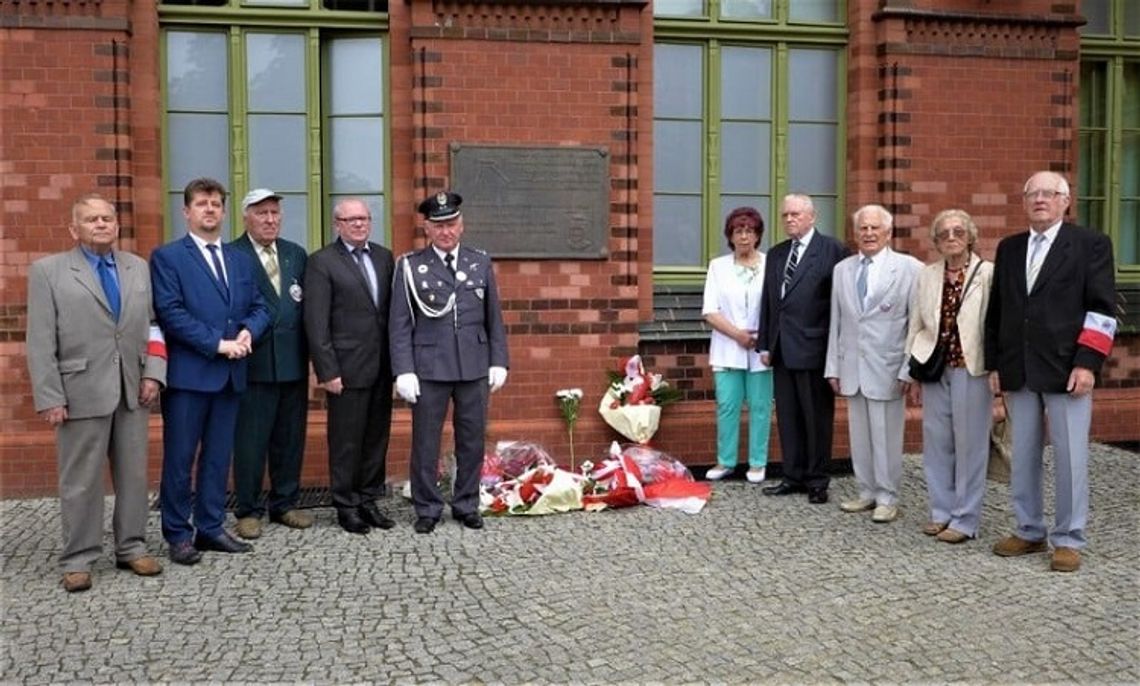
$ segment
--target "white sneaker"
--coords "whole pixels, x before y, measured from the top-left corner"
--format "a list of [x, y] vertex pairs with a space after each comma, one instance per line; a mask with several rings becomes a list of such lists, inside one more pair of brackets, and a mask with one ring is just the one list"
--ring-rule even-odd
[[879, 523], [888, 523], [893, 521], [898, 518], [899, 512], [897, 506], [889, 505], [880, 505], [874, 508], [872, 515], [872, 521]]
[[748, 482], [755, 484], [759, 484], [765, 481], [766, 472], [764, 467], [756, 468], [749, 469], [746, 475]]
[[861, 512], [874, 509], [877, 503], [872, 499], [856, 498], [858, 499], [848, 500], [841, 503], [840, 508], [842, 511], [850, 513]]
[[730, 474], [734, 471], [734, 468], [726, 467], [719, 465], [708, 470], [705, 475], [706, 480], [711, 481], [717, 481], [722, 479]]

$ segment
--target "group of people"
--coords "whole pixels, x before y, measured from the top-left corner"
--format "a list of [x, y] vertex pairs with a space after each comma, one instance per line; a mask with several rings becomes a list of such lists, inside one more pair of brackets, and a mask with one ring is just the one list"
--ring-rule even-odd
[[[312, 526], [313, 516], [297, 508], [307, 421], [309, 362], [327, 396], [330, 488], [339, 526], [355, 535], [396, 525], [376, 501], [383, 494], [394, 390], [413, 407], [412, 492], [418, 534], [433, 532], [445, 505], [437, 480], [441, 431], [451, 405], [458, 466], [450, 512], [464, 527], [482, 529], [477, 499], [489, 395], [507, 382], [508, 354], [494, 273], [489, 256], [460, 242], [464, 229], [460, 195], [443, 191], [419, 204], [429, 245], [398, 258], [371, 238], [372, 216], [366, 201], [340, 199], [332, 210], [337, 239], [312, 254], [281, 236], [283, 197], [269, 189], [251, 190], [240, 203], [245, 232], [232, 242], [223, 242], [227, 194], [221, 183], [204, 177], [190, 182], [183, 193], [186, 236], [155, 249], [149, 261], [117, 248], [119, 225], [115, 206], [97, 194], [84, 195], [73, 203], [69, 228], [75, 248], [34, 262], [29, 272], [27, 351], [36, 412], [56, 430], [63, 542], [59, 563], [64, 590], [78, 592], [92, 586], [91, 568], [102, 554], [103, 466], [108, 459], [115, 494], [113, 524], [116, 566], [142, 576], [160, 575], [164, 568], [146, 549], [148, 415], [161, 395], [163, 457], [160, 490], [162, 532], [174, 564], [195, 565], [206, 551], [247, 553], [263, 531], [263, 519], [298, 530]], [[223, 526], [231, 457], [237, 521], [234, 536]], [[261, 502], [266, 473], [271, 489]]]
[[[706, 473], [710, 480], [722, 479], [737, 468], [741, 407], [749, 405], [748, 481], [765, 482], [770, 418], [774, 400], [783, 459], [783, 479], [762, 489], [769, 496], [805, 493], [810, 504], [827, 504], [835, 396], [846, 398], [851, 455], [858, 495], [839, 504], [844, 513], [871, 512], [872, 521], [886, 524], [898, 518], [906, 400], [923, 406], [923, 455], [930, 514], [922, 532], [952, 545], [976, 538], [980, 523], [995, 395], [1004, 394], [1012, 427], [1011, 494], [1018, 529], [992, 547], [999, 557], [1051, 551], [1051, 570], [1077, 571], [1086, 542], [1088, 442], [1091, 419], [1091, 393], [1115, 335], [1115, 282], [1111, 242], [1104, 234], [1064, 221], [1071, 199], [1069, 184], [1061, 174], [1042, 170], [1029, 178], [1021, 193], [1029, 229], [1001, 239], [993, 263], [977, 254], [978, 226], [959, 208], [941, 211], [930, 224], [930, 237], [939, 257], [929, 265], [892, 250], [893, 216], [886, 208], [871, 203], [853, 212], [851, 229], [857, 253], [817, 229], [812, 198], [796, 193], [783, 198], [781, 216], [787, 238], [765, 255], [759, 249], [765, 226], [759, 211], [745, 207], [730, 212], [724, 226], [731, 253], [712, 259], [705, 284], [703, 314], [712, 330], [710, 352], [717, 402], [717, 465]], [[1046, 526], [1042, 486], [1046, 435], [1053, 446], [1055, 469], [1055, 525]]]

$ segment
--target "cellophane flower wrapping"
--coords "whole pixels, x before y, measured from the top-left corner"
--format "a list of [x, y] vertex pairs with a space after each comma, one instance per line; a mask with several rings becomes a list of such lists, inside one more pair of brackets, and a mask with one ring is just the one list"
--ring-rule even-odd
[[602, 492], [595, 496], [584, 496], [585, 509], [596, 509], [602, 507], [622, 507], [639, 503], [661, 508], [677, 509], [692, 514], [698, 513], [706, 504], [711, 493], [711, 486], [707, 483], [694, 481], [690, 471], [680, 461], [664, 452], [642, 445], [627, 445], [623, 447], [614, 442], [610, 449], [610, 456], [595, 467], [587, 477], [602, 486]]
[[631, 405], [623, 405], [620, 395], [611, 386], [602, 397], [598, 411], [607, 424], [627, 439], [639, 443], [647, 443], [653, 436], [659, 427], [662, 408], [658, 405], [647, 404]]
[[538, 444], [525, 441], [504, 441], [498, 443], [494, 453], [488, 453], [485, 457], [481, 480], [480, 509], [491, 514], [538, 515], [582, 509], [582, 477], [558, 468], [546, 450]]
[[[537, 466], [554, 466], [556, 463], [546, 450], [539, 444], [527, 441], [501, 441], [496, 444], [494, 455], [499, 467], [502, 477], [506, 479], [514, 479]], [[485, 467], [488, 462], [485, 458]]]

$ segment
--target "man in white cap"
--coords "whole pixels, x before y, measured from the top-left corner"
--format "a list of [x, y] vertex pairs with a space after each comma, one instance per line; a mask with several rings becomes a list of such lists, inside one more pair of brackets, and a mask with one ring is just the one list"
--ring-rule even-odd
[[421, 202], [419, 212], [425, 216], [424, 229], [431, 245], [403, 256], [397, 261], [389, 325], [390, 351], [398, 394], [412, 406], [413, 422], [410, 472], [413, 503], [417, 517], [414, 527], [417, 533], [431, 533], [442, 514], [444, 502], [437, 483], [442, 428], [448, 408], [452, 404], [457, 469], [451, 506], [452, 516], [470, 530], [484, 526], [479, 512], [478, 485], [483, 456], [489, 392], [500, 390], [507, 378], [508, 351], [491, 258], [483, 251], [459, 244], [465, 226], [459, 209], [462, 199], [457, 193], [441, 192]]
[[[269, 189], [261, 188], [250, 191], [241, 202], [245, 233], [229, 245], [248, 254], [262, 269], [255, 269], [255, 281], [270, 312], [271, 328], [254, 346], [248, 360], [248, 387], [241, 397], [234, 445], [233, 474], [236, 499], [237, 535], [251, 540], [262, 536], [262, 517], [268, 508], [269, 520], [299, 530], [312, 526], [312, 516], [296, 508], [305, 442], [308, 395], [308, 351], [303, 325], [304, 274], [307, 256], [303, 247], [280, 237], [283, 218], [280, 195]], [[262, 487], [267, 467], [270, 486], [267, 502], [261, 502]]]

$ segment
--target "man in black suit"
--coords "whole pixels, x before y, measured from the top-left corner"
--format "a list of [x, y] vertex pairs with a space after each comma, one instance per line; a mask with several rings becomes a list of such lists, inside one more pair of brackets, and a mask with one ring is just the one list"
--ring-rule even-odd
[[388, 353], [388, 318], [394, 255], [386, 248], [369, 240], [372, 225], [369, 207], [358, 198], [338, 201], [333, 213], [338, 239], [309, 257], [305, 274], [304, 322], [318, 383], [327, 392], [329, 461], [332, 497], [340, 526], [350, 533], [367, 534], [371, 528], [390, 529], [395, 523], [377, 507], [376, 500], [383, 492], [392, 409], [392, 376]]
[[251, 190], [241, 203], [245, 233], [230, 244], [250, 257], [256, 265], [254, 279], [268, 307], [272, 323], [266, 335], [255, 344], [249, 358], [248, 388], [241, 398], [234, 446], [233, 469], [237, 524], [234, 531], [244, 539], [260, 538], [265, 507], [260, 500], [267, 465], [271, 490], [267, 501], [269, 520], [293, 528], [303, 529], [312, 526], [313, 516], [296, 509], [305, 441], [308, 394], [308, 356], [302, 319], [303, 283], [307, 252], [300, 245], [279, 237], [282, 223], [281, 196], [266, 188]]
[[782, 453], [783, 480], [778, 484], [764, 488], [765, 495], [783, 495], [806, 491], [811, 504], [825, 504], [828, 500], [829, 477], [826, 470], [831, 456], [835, 395], [824, 375], [830, 319], [830, 304], [833, 268], [849, 253], [842, 243], [816, 230], [814, 206], [810, 197], [802, 194], [789, 194], [783, 199], [781, 215], [788, 239], [774, 247], [768, 255], [757, 345], [762, 361], [774, 368], [774, 395]]
[[484, 526], [479, 510], [479, 479], [483, 458], [489, 392], [497, 392], [507, 379], [508, 351], [492, 261], [484, 251], [459, 244], [465, 227], [459, 207], [463, 199], [456, 193], [440, 192], [419, 204], [430, 246], [400, 257], [397, 269], [391, 315], [391, 356], [398, 394], [413, 406], [411, 488], [417, 519], [414, 525], [416, 533], [430, 534], [440, 518], [444, 504], [436, 479], [442, 428], [448, 409], [452, 407], [457, 469], [451, 506], [452, 516], [470, 530]]
[[[1053, 547], [1051, 569], [1068, 573], [1080, 568], [1088, 506], [1088, 443], [1095, 378], [1111, 349], [1115, 328], [1114, 307], [1115, 289], [1112, 244], [1103, 234], [1062, 221], [1071, 199], [1068, 181], [1058, 173], [1043, 171], [1030, 176], [1022, 192], [1031, 230], [1003, 238], [997, 249], [990, 303], [986, 318], [985, 360], [994, 393], [1005, 392], [1013, 433], [1010, 486], [1017, 531], [994, 545], [994, 554], [1009, 557], [1046, 551], [1046, 537]], [[1045, 525], [1042, 486], [1044, 430], [1046, 415], [1055, 464], [1055, 525], [1050, 532]]]

